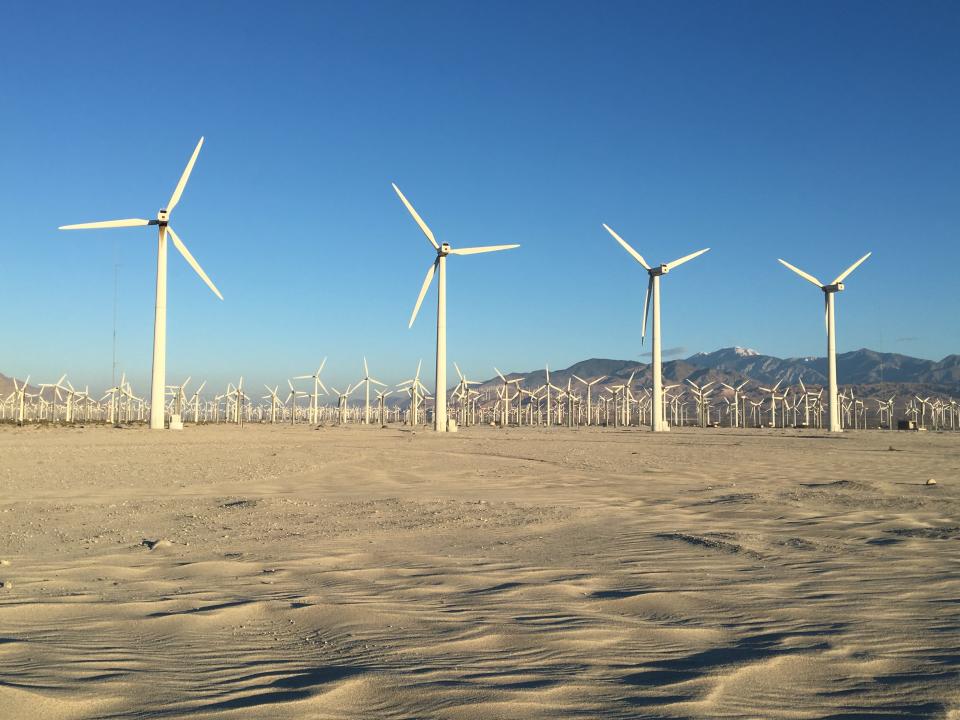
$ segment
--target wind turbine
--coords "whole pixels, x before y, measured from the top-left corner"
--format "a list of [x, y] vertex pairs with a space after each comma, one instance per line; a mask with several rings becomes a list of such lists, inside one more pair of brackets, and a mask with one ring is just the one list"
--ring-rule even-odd
[[305, 397], [309, 395], [307, 393], [296, 389], [290, 379], [288, 379], [289, 393], [286, 401], [291, 404], [291, 425], [296, 424], [297, 398], [300, 397]]
[[562, 393], [562, 388], [557, 387], [551, 383], [550, 376], [549, 365], [545, 363], [545, 371], [546, 381], [545, 385], [546, 389], [546, 400], [547, 410], [546, 423], [549, 428], [552, 424], [551, 419], [551, 403], [552, 399], [551, 394], [551, 390], [555, 390]]
[[204, 388], [207, 380], [204, 380], [197, 389], [194, 394], [192, 400], [194, 418], [193, 419], [195, 424], [199, 424], [200, 420], [199, 409], [199, 402], [200, 394]]
[[462, 425], [469, 425], [470, 421], [469, 417], [470, 385], [477, 385], [482, 384], [478, 381], [470, 381], [461, 371], [456, 362], [454, 362], [454, 366], [460, 380], [454, 393], [454, 396], [459, 396], [459, 404]]
[[573, 378], [586, 386], [587, 398], [587, 426], [592, 425], [592, 404], [591, 393], [593, 385], [605, 379], [608, 376], [602, 376], [590, 381], [585, 380], [573, 373]]
[[825, 320], [827, 337], [829, 424], [828, 428], [830, 432], [842, 432], [839, 403], [836, 364], [834, 294], [845, 289], [843, 281], [862, 263], [873, 254], [868, 252], [839, 275], [829, 284], [824, 284], [813, 276], [783, 260], [777, 259], [780, 263], [823, 291], [825, 303]]
[[363, 356], [364, 377], [357, 383], [358, 388], [360, 384], [365, 384], [365, 400], [363, 424], [370, 424], [370, 389], [371, 383], [383, 387], [387, 387], [384, 383], [370, 376], [367, 361]]
[[448, 431], [446, 400], [446, 274], [445, 265], [447, 255], [468, 255], [517, 248], [518, 244], [473, 247], [454, 249], [447, 243], [438, 244], [433, 233], [395, 184], [393, 188], [411, 215], [436, 251], [436, 258], [428, 269], [408, 325], [412, 326], [427, 291], [435, 274], [438, 275], [437, 344], [436, 357], [434, 427], [439, 433]]
[[21, 385], [18, 385], [16, 378], [13, 378], [14, 390], [16, 406], [16, 421], [18, 426], [22, 426], [24, 422], [24, 410], [26, 391], [28, 387], [30, 376], [28, 375]]
[[423, 385], [419, 378], [420, 373], [422, 366], [422, 358], [418, 363], [417, 369], [414, 378], [404, 381], [398, 384], [398, 389], [409, 393], [411, 397], [410, 412], [409, 410], [408, 424], [412, 426], [417, 426], [419, 406], [424, 396], [421, 394], [421, 390], [425, 392], [428, 391]]
[[653, 321], [652, 358], [652, 376], [653, 386], [651, 428], [654, 432], [663, 432], [669, 430], [663, 411], [662, 365], [660, 321], [660, 277], [675, 268], [707, 252], [709, 248], [703, 249], [667, 263], [652, 268], [640, 254], [607, 225], [602, 225], [620, 245], [648, 272], [649, 278], [644, 304], [641, 340], [644, 340], [648, 314], [652, 306]]
[[[738, 386], [732, 386], [725, 383], [721, 383], [722, 386], [727, 388], [733, 392], [734, 418], [733, 427], [739, 427], [740, 425], [741, 410], [740, 393], [742, 389], [751, 381], [747, 380], [742, 383]], [[745, 417], [744, 419], [744, 427], [746, 426]]]
[[268, 399], [271, 401], [270, 406], [270, 423], [275, 425], [277, 413], [277, 408], [283, 406], [284, 402], [278, 397], [279, 386], [276, 386], [272, 389], [264, 383], [264, 386], [268, 393], [267, 397], [262, 395], [262, 399]]
[[516, 378], [508, 380], [494, 365], [495, 371], [503, 381], [502, 392], [503, 403], [501, 406], [501, 427], [506, 428], [509, 424], [510, 403], [515, 397], [519, 396], [519, 392], [511, 397], [509, 391], [509, 385], [516, 382], [518, 390], [522, 378]]
[[153, 220], [139, 219], [125, 219], [60, 226], [61, 230], [111, 228], [156, 225], [159, 231], [157, 263], [155, 316], [151, 398], [151, 429], [164, 429], [166, 325], [167, 258], [166, 237], [168, 233], [177, 250], [219, 299], [223, 300], [222, 295], [169, 224], [170, 215], [180, 199], [204, 141], [201, 137], [165, 208], [158, 211], [157, 218]]
[[313, 379], [314, 383], [314, 389], [311, 396], [310, 411], [310, 417], [309, 419], [311, 424], [319, 424], [319, 400], [318, 400], [321, 388], [325, 395], [329, 393], [320, 378], [321, 373], [325, 365], [327, 359], [325, 356], [316, 372], [312, 375], [296, 376], [292, 379]]

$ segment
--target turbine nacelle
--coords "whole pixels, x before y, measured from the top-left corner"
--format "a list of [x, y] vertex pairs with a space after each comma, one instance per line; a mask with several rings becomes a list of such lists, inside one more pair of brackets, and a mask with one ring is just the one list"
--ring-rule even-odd
[[661, 276], [667, 274], [669, 271], [669, 266], [666, 264], [662, 264], [658, 266], [648, 269], [648, 272], [651, 277], [656, 276]]
[[843, 282], [840, 282], [829, 285], [822, 286], [822, 290], [826, 293], [831, 293], [836, 292], [843, 291], [845, 287]]
[[451, 250], [451, 246], [447, 243], [441, 243], [439, 248], [437, 250], [438, 256], [445, 256], [449, 254]]
[[157, 224], [162, 225], [166, 225], [169, 221], [169, 211], [166, 209], [159, 209], [157, 216]]

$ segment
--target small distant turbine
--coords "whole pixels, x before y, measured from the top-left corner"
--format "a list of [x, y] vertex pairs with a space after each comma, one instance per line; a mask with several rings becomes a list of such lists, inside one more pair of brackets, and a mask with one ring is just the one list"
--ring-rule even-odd
[[660, 321], [660, 277], [675, 268], [707, 252], [709, 248], [703, 249], [680, 258], [671, 262], [654, 267], [649, 266], [641, 255], [608, 226], [602, 225], [618, 243], [648, 272], [649, 278], [644, 304], [641, 341], [645, 338], [645, 334], [648, 315], [652, 306], [653, 321], [652, 358], [652, 379], [653, 387], [651, 429], [655, 432], [669, 431], [663, 410], [662, 363]]
[[446, 373], [446, 276], [445, 265], [447, 255], [468, 255], [517, 248], [517, 244], [462, 248], [455, 249], [446, 243], [439, 244], [433, 233], [395, 184], [393, 188], [413, 218], [436, 251], [436, 259], [428, 269], [408, 325], [412, 326], [435, 273], [438, 275], [437, 343], [436, 358], [434, 427], [437, 432], [447, 432]]
[[166, 207], [158, 211], [157, 218], [153, 220], [139, 219], [125, 219], [59, 226], [61, 230], [112, 228], [157, 225], [159, 229], [153, 359], [151, 393], [151, 429], [164, 429], [165, 387], [166, 309], [167, 271], [167, 252], [166, 237], [168, 233], [176, 248], [188, 263], [219, 299], [223, 300], [222, 295], [174, 231], [169, 225], [169, 217], [179, 201], [204, 141], [201, 137]]
[[825, 306], [825, 322], [827, 334], [829, 427], [829, 432], [842, 432], [839, 403], [836, 365], [834, 294], [845, 289], [843, 282], [860, 264], [870, 257], [872, 253], [868, 252], [839, 275], [829, 284], [824, 284], [813, 276], [781, 259], [777, 260], [783, 265], [822, 290], [824, 294]]
[[367, 360], [365, 356], [363, 358], [364, 376], [357, 384], [358, 386], [362, 384], [365, 385], [365, 401], [363, 423], [369, 425], [370, 421], [370, 394], [371, 384], [378, 385], [382, 387], [387, 387], [384, 383], [370, 376]]

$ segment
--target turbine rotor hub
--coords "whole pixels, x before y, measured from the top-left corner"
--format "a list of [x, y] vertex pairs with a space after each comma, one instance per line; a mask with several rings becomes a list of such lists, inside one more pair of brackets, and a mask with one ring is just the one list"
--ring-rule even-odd
[[162, 209], [158, 211], [157, 220], [158, 224], [163, 225], [168, 224], [169, 218], [169, 214], [166, 209]]
[[447, 243], [442, 243], [437, 251], [439, 256], [444, 256], [448, 255], [451, 249], [450, 245]]
[[825, 286], [822, 288], [825, 293], [832, 293], [842, 291], [844, 290], [844, 284], [842, 282], [829, 285]]

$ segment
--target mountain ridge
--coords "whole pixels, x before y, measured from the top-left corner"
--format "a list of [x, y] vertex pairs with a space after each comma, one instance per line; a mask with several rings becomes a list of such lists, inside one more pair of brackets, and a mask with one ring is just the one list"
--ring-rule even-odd
[[[824, 386], [827, 382], [827, 362], [825, 357], [778, 358], [749, 348], [731, 347], [708, 352], [698, 352], [685, 358], [663, 362], [663, 375], [665, 384], [721, 382], [733, 385], [747, 381], [768, 386], [780, 381], [789, 385]], [[854, 386], [870, 395], [870, 389], [880, 392], [924, 392], [960, 395], [960, 354], [951, 354], [938, 361], [916, 358], [898, 353], [883, 353], [865, 348], [837, 354], [838, 382], [843, 386]], [[580, 385], [573, 376], [588, 380], [603, 376], [608, 378], [601, 385], [626, 381], [634, 372], [634, 384], [649, 386], [652, 382], [650, 363], [606, 358], [588, 358], [566, 368], [550, 370], [551, 383], [564, 389], [570, 379], [575, 387]], [[522, 378], [522, 387], [537, 388], [546, 382], [545, 369], [505, 374], [508, 379]], [[502, 383], [498, 375], [481, 382], [480, 387], [492, 387]]]

